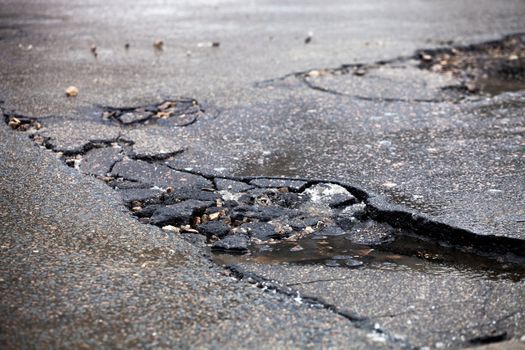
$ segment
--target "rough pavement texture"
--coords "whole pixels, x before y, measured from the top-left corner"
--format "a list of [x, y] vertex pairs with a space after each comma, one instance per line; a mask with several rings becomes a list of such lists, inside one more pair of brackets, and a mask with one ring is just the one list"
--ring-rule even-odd
[[[282, 1], [212, 3], [205, 1], [158, 2], [86, 2], [60, 0], [55, 2], [3, 1], [0, 5], [0, 98], [7, 110], [38, 118], [44, 124], [39, 141], [71, 158], [68, 164], [75, 166], [75, 156], [100, 143], [133, 150], [135, 159], [160, 160], [177, 169], [189, 168], [226, 175], [280, 175], [342, 180], [385, 195], [394, 202], [479, 234], [525, 238], [523, 135], [524, 91], [489, 97], [459, 91], [459, 77], [418, 69], [414, 51], [474, 43], [525, 31], [523, 1], [513, 0], [495, 5], [493, 1], [411, 1], [400, 3], [382, 0], [311, 2]], [[121, 212], [123, 222], [114, 219], [114, 211], [125, 211], [100, 183], [84, 178], [54, 161], [47, 178], [34, 159], [43, 153], [27, 143], [2, 131], [3, 153], [11, 154], [2, 165], [19, 176], [1, 176], [10, 210], [3, 210], [2, 237], [43, 245], [51, 253], [38, 255], [39, 247], [2, 254], [10, 283], [1, 284], [16, 307], [7, 306], [11, 318], [2, 334], [21, 334], [5, 341], [16, 345], [28, 334], [26, 346], [45, 341], [52, 346], [72, 347], [91, 338], [111, 346], [144, 346], [153, 344], [207, 346], [259, 345], [262, 335], [272, 334], [276, 346], [301, 345], [314, 340], [324, 342], [331, 326], [337, 329], [324, 346], [347, 347], [350, 334], [360, 337], [348, 324], [308, 309], [306, 316], [291, 303], [239, 286], [244, 312], [224, 307], [238, 291], [227, 282], [215, 289], [215, 272], [198, 267], [139, 267], [141, 253], [148, 261], [158, 256], [153, 246], [169, 257], [170, 240], [150, 237], [160, 231], [140, 225]], [[139, 121], [147, 116], [127, 115], [104, 119], [108, 106], [125, 107], [158, 104], [176, 97], [198, 100], [199, 117], [185, 116], [175, 120], [163, 114], [151, 124]], [[122, 316], [97, 302], [109, 294], [110, 303], [130, 295], [148, 302], [139, 316], [131, 303]], [[499, 296], [505, 312], [522, 303], [521, 284], [515, 285], [511, 294], [503, 282]], [[458, 317], [446, 331], [445, 345], [471, 326], [470, 319]], [[160, 176], [149, 168], [137, 176], [157, 178], [161, 186], [180, 178], [179, 173], [167, 172]], [[208, 295], [210, 288], [217, 293], [198, 301], [203, 307], [201, 315], [180, 295]], [[190, 317], [174, 332], [172, 306]], [[173, 237], [178, 252], [189, 257], [194, 248]], [[165, 296], [163, 280], [181, 286], [177, 295]], [[48, 276], [64, 270], [64, 279], [26, 280], [24, 276]], [[50, 288], [64, 303], [46, 310]], [[322, 74], [358, 62], [351, 74]], [[65, 98], [64, 90], [74, 84], [80, 92], [77, 98]], [[13, 168], [14, 152], [33, 154]], [[367, 294], [364, 290], [348, 286], [340, 295]], [[429, 287], [440, 281], [447, 285], [453, 277], [444, 275], [428, 281]], [[300, 332], [305, 316], [316, 331]], [[399, 283], [417, 283], [414, 273], [408, 273]], [[389, 325], [392, 330], [404, 329], [399, 318]], [[443, 291], [436, 299], [454, 298], [455, 293]], [[154, 40], [164, 40], [163, 51], [153, 48]], [[472, 306], [472, 316], [491, 317]], [[387, 274], [381, 281], [380, 288], [391, 287]], [[125, 337], [109, 326], [113, 323], [124, 329]], [[411, 338], [418, 334], [417, 328], [400, 336]], [[390, 62], [373, 69], [367, 66], [383, 60]], [[196, 338], [203, 324], [212, 329]], [[67, 186], [88, 185], [78, 193]], [[52, 325], [39, 335], [30, 330]], [[248, 318], [257, 326], [240, 328]], [[252, 302], [264, 299], [254, 314]], [[173, 259], [165, 257], [156, 261], [163, 266]], [[290, 322], [298, 326], [294, 328], [276, 327]], [[309, 43], [304, 44], [309, 31], [315, 32]], [[489, 283], [475, 287], [482, 293]], [[500, 310], [489, 309], [498, 320]], [[157, 323], [161, 325], [159, 333], [151, 331]], [[26, 321], [27, 315], [35, 315], [36, 321]], [[320, 294], [325, 286], [319, 285], [314, 294]], [[370, 339], [385, 341], [375, 333]], [[26, 311], [35, 303], [35, 314]], [[60, 340], [71, 339], [72, 343], [58, 344]], [[168, 309], [158, 297], [166, 297]], [[96, 44], [96, 57], [89, 48]], [[143, 193], [132, 192], [130, 200]], [[459, 289], [467, 282], [459, 278]], [[476, 331], [464, 335], [468, 341]]]

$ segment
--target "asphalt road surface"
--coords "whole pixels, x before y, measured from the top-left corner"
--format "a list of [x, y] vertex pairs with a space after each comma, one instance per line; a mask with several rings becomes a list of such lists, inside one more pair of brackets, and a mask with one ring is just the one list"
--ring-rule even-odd
[[[5, 122], [0, 127], [0, 343], [3, 348], [450, 348], [480, 346], [521, 349], [525, 343], [525, 113], [525, 21], [524, 1], [404, 1], [278, 1], [112, 1], [0, 1], [0, 106]], [[309, 226], [317, 237], [254, 240], [254, 232], [240, 232], [250, 240], [248, 255], [210, 253], [210, 245], [221, 238], [212, 233], [206, 240], [193, 209], [188, 227], [162, 228], [160, 216], [167, 213], [165, 195], [176, 196], [182, 189], [213, 194], [232, 212], [222, 219], [237, 236], [238, 225], [268, 221], [261, 216], [271, 196], [299, 197], [300, 205], [280, 204], [279, 213], [301, 210], [325, 223], [349, 208], [350, 202], [324, 209], [311, 190], [318, 184], [343, 183], [349, 196], [366, 210], [355, 229], [335, 238], [317, 224]], [[240, 203], [245, 193], [254, 193], [249, 214], [227, 204], [229, 197]], [[273, 177], [296, 178], [296, 182], [267, 183]], [[209, 204], [205, 216], [199, 213], [198, 220], [214, 220]], [[348, 256], [354, 266], [340, 264], [336, 256]], [[364, 243], [351, 237], [357, 233], [374, 239]], [[79, 95], [67, 98], [65, 90], [75, 86]], [[226, 179], [240, 188], [219, 187]]]

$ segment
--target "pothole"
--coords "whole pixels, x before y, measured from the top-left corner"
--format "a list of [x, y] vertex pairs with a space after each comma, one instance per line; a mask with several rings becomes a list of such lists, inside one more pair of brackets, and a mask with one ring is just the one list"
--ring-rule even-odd
[[[518, 245], [512, 254], [508, 247], [516, 244], [501, 237], [479, 237], [403, 211], [384, 209], [362, 191], [339, 183], [279, 178], [229, 178], [193, 173], [188, 170], [171, 168], [163, 162], [167, 156], [163, 154], [141, 158], [134, 154], [131, 141], [117, 139], [91, 142], [77, 154], [57, 154], [65, 163], [85, 174], [95, 176], [119, 192], [126, 205], [140, 222], [160, 226], [167, 234], [181, 234], [193, 242], [208, 247], [219, 264], [241, 262], [299, 264], [321, 264], [337, 268], [369, 268], [386, 270], [400, 267], [421, 270], [430, 273], [441, 273], [453, 267], [460, 273], [487, 278], [504, 278], [519, 282], [525, 275], [525, 261]], [[8, 114], [4, 120], [15, 130], [37, 130], [43, 126], [35, 119]], [[42, 143], [37, 134], [32, 134], [33, 141]]]
[[500, 40], [491, 41], [478, 44], [433, 50], [422, 50], [417, 53], [420, 61], [419, 67], [437, 73], [450, 73], [462, 81], [462, 85], [468, 92], [478, 92], [490, 95], [496, 95], [503, 92], [525, 90], [525, 33], [506, 36]]

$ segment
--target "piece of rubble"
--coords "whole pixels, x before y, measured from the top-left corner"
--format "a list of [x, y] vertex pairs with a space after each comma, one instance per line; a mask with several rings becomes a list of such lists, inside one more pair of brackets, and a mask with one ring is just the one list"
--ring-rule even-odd
[[302, 192], [303, 194], [309, 196], [309, 201], [304, 206], [315, 211], [316, 210], [320, 212], [325, 211], [330, 211], [334, 208], [338, 208], [356, 203], [357, 199], [346, 189], [340, 185], [329, 183], [322, 183], [311, 187]]
[[198, 226], [198, 229], [200, 233], [209, 237], [215, 236], [219, 238], [222, 238], [226, 236], [230, 233], [230, 226], [225, 223], [224, 221], [209, 221]]
[[256, 223], [249, 223], [243, 224], [239, 227], [243, 230], [249, 235], [258, 239], [263, 240], [267, 240], [273, 238], [279, 238], [280, 236], [276, 229], [276, 227], [268, 223], [262, 222]]
[[163, 50], [164, 46], [164, 42], [161, 40], [156, 40], [153, 44], [154, 48], [160, 51], [161, 50]]
[[244, 253], [248, 252], [248, 240], [245, 236], [239, 235], [231, 235], [213, 243], [211, 247], [211, 251], [219, 251], [231, 253]]
[[150, 219], [150, 223], [157, 226], [172, 225], [178, 226], [191, 224], [191, 221], [194, 216], [199, 216], [203, 213], [205, 209], [214, 204], [211, 202], [200, 201], [194, 200], [188, 200], [172, 205], [162, 206], [155, 210]]

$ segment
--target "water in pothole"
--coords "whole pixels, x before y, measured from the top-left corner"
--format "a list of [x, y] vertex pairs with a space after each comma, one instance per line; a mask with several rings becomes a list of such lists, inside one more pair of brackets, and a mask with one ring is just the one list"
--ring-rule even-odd
[[484, 256], [468, 253], [449, 247], [445, 247], [433, 242], [422, 240], [416, 237], [401, 235], [393, 241], [379, 245], [372, 246], [356, 244], [347, 239], [345, 234], [340, 236], [316, 236], [306, 237], [296, 242], [281, 242], [273, 244], [251, 244], [250, 254], [236, 255], [212, 252], [213, 260], [222, 265], [231, 265], [239, 263], [270, 264], [319, 264], [335, 268], [346, 268], [350, 269], [363, 268], [390, 271], [398, 269], [410, 269], [430, 274], [458, 274], [474, 279], [506, 279], [516, 282], [521, 281], [525, 276], [525, 266], [522, 261], [503, 262], [496, 257]]
[[486, 95], [491, 96], [495, 96], [507, 92], [514, 92], [521, 91], [525, 90], [525, 80], [515, 79], [493, 78], [484, 78], [476, 81], [475, 84], [479, 89], [480, 92]]

